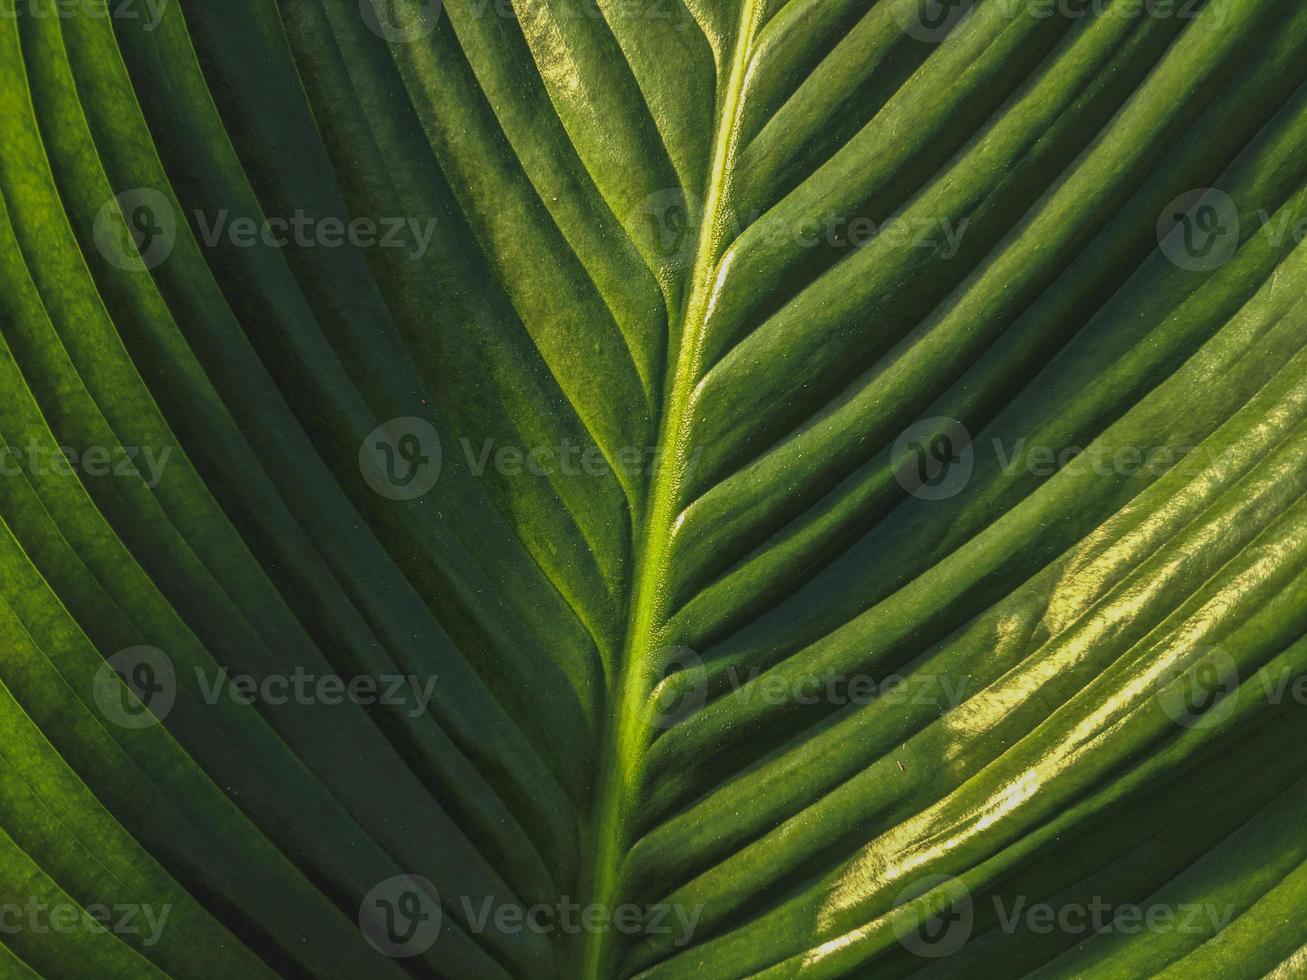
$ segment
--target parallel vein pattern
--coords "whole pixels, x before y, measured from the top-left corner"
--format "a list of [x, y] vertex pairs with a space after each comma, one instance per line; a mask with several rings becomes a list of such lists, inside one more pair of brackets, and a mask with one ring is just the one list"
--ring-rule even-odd
[[[1267, 0], [1209, 0], [1147, 14], [1129, 0], [1044, 5], [1006, 0], [444, 0], [178, 0], [141, 17], [60, 15], [57, 0], [0, 0], [0, 453], [0, 906], [168, 908], [166, 927], [151, 931], [0, 929], [0, 977], [509, 977], [1298, 976], [1304, 968], [1307, 760], [1293, 688], [1307, 666], [1307, 14]], [[1041, 932], [1005, 909], [1093, 904], [1221, 908], [1188, 930]], [[400, 957], [378, 891], [402, 875], [429, 881], [440, 927]], [[401, 680], [392, 699], [273, 699], [266, 682], [301, 676]], [[522, 909], [638, 908], [632, 928], [531, 929]], [[168, 699], [139, 724], [140, 675], [114, 666], [146, 647], [167, 662]], [[962, 942], [930, 946], [919, 924], [961, 918]], [[238, 675], [264, 694], [215, 697], [215, 680]]]

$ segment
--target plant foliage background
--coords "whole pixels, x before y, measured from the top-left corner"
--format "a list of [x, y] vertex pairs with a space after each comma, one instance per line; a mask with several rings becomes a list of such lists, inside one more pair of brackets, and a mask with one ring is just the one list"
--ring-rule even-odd
[[[1260, 0], [1159, 3], [891, 0], [153, 0], [0, 0], [0, 909], [0, 977], [502, 977], [1303, 976], [1307, 936], [1307, 709], [1294, 682], [1307, 670], [1307, 151], [1307, 5]], [[213, 696], [213, 677], [285, 678], [422, 678], [392, 699]], [[1168, 928], [1043, 929], [1010, 909], [1093, 906], [1221, 910]], [[630, 927], [527, 929], [513, 909], [636, 908]], [[99, 907], [168, 908], [160, 933], [96, 924]], [[63, 928], [32, 928], [34, 907], [73, 909]]]

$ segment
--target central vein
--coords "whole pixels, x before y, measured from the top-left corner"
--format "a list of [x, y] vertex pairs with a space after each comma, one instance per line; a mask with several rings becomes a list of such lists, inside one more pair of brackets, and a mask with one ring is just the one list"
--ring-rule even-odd
[[[660, 465], [652, 479], [646, 516], [637, 541], [626, 637], [603, 743], [599, 785], [590, 829], [593, 859], [590, 901], [610, 910], [622, 900], [622, 858], [633, 842], [632, 806], [638, 798], [643, 778], [643, 760], [651, 735], [650, 694], [659, 677], [656, 653], [671, 640], [663, 635], [668, 614], [670, 543], [689, 466], [692, 419], [687, 408], [703, 366], [703, 330], [709, 309], [716, 267], [733, 221], [720, 220], [729, 215], [733, 163], [737, 146], [740, 104], [750, 49], [768, 0], [743, 0], [737, 38], [721, 103], [688, 298], [659, 437]], [[615, 952], [611, 930], [584, 935], [579, 972], [583, 980], [609, 980]]]

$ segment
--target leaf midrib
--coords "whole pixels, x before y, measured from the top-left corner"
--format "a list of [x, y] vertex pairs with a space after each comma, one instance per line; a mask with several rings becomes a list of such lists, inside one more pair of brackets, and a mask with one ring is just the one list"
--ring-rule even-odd
[[[649, 697], [657, 677], [652, 671], [654, 653], [667, 643], [664, 635], [671, 592], [669, 570], [672, 537], [679, 515], [679, 503], [688, 468], [692, 418], [688, 408], [697, 380], [702, 374], [703, 335], [718, 264], [732, 223], [719, 220], [729, 209], [733, 164], [737, 151], [743, 89], [752, 43], [769, 0], [743, 0], [727, 84], [722, 94], [686, 304], [680, 330], [667, 334], [678, 339], [660, 425], [657, 459], [665, 461], [651, 476], [647, 506], [634, 555], [626, 630], [605, 733], [600, 744], [599, 782], [591, 827], [591, 901], [610, 911], [622, 899], [622, 858], [633, 842], [631, 807], [638, 800], [651, 724]], [[582, 933], [579, 975], [586, 980], [602, 980], [610, 976], [616, 950], [611, 929]]]

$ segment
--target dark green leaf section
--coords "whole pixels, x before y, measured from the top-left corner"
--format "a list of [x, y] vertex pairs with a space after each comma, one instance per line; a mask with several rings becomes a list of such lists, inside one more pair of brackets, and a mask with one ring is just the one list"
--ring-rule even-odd
[[[1307, 669], [1307, 8], [1261, 0], [1177, 4], [969, 2], [937, 25], [934, 0], [450, 0], [431, 7], [408, 0], [178, 0], [99, 17], [52, 0], [0, 0], [0, 750], [0, 977], [486, 977], [1297, 977], [1307, 970], [1307, 752], [1294, 685]], [[214, 700], [207, 678], [228, 675], [429, 678], [435, 696], [377, 705]], [[378, 953], [366, 895], [398, 874], [430, 879], [443, 910], [438, 936], [407, 959]], [[439, 440], [438, 478], [415, 496], [382, 492], [365, 460], [381, 425], [420, 419]], [[157, 726], [122, 727], [104, 702], [132, 698], [105, 660], [140, 646], [163, 651], [176, 674], [175, 703]], [[1200, 908], [1193, 929], [1043, 930], [1014, 908]], [[639, 907], [639, 929], [575, 931], [505, 927], [522, 908]], [[967, 909], [967, 936], [944, 957], [922, 956], [914, 923]], [[97, 908], [168, 909], [158, 934], [94, 927]], [[68, 910], [67, 929], [8, 928], [13, 907]], [[362, 220], [394, 240], [326, 244], [324, 229]], [[318, 237], [285, 247], [256, 233], [300, 215]], [[1231, 691], [1206, 715], [1185, 699], [1216, 677]], [[131, 450], [141, 466], [95, 476], [88, 460]], [[961, 469], [919, 474], [924, 447], [942, 446]]]

